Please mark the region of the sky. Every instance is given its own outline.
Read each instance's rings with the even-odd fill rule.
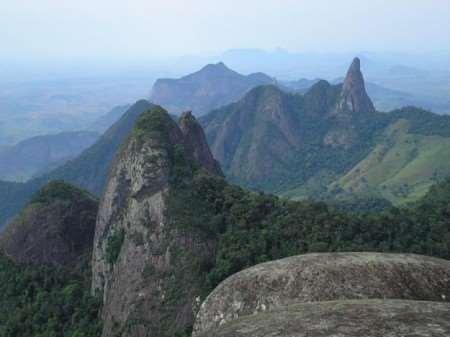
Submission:
[[[281,47],[294,52],[311,52],[392,51],[399,52],[450,51],[450,0],[308,0],[92,0],[0,0],[0,36],[1,50],[0,57],[3,61],[26,62],[30,61],[67,62],[79,60],[97,62],[116,60],[121,61],[161,59],[192,54],[210,53],[235,48],[256,48],[269,49]]]

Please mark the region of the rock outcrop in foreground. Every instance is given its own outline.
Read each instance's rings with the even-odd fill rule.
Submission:
[[[98,201],[88,193],[63,182],[56,181],[50,183],[38,192],[29,204],[15,220],[10,223],[0,237],[0,250],[16,263],[39,266],[45,265],[54,266],[74,266],[87,260],[92,248],[97,210],[98,210]]]
[[[202,174],[221,175],[221,171],[206,145],[203,132],[191,114],[187,113],[182,116],[178,126],[163,108],[155,107],[141,116],[129,139],[122,147],[113,166],[99,212],[96,227],[93,257],[93,292],[103,294],[103,315],[104,325],[103,336],[164,336],[183,335],[191,329],[199,305],[203,280],[198,269],[211,264],[214,256],[215,241],[204,236],[201,230],[189,224],[183,212],[190,212],[190,207],[196,207],[178,200],[185,190],[184,183],[191,179],[194,171]]]
[[[450,313],[450,261],[417,255],[404,254],[360,253],[325,253],[301,255],[261,264],[242,271],[223,281],[207,298],[202,305],[196,320],[194,331],[195,336],[214,336],[218,330],[218,336],[228,336],[228,332],[222,333],[222,324],[226,327],[224,331],[234,331],[237,336],[268,336],[284,323],[288,329],[278,336],[292,336],[304,329],[314,334],[307,336],[321,336],[319,327],[323,321],[324,327],[344,326],[355,327],[348,336],[358,336],[357,332],[365,333],[364,324],[379,321],[381,327],[389,328],[391,323],[387,324],[387,319],[391,313],[397,323],[409,316],[406,312],[411,311],[411,329],[426,322],[420,320],[422,310],[430,313],[436,311],[436,319],[445,317],[444,312]],[[367,302],[368,299],[395,299],[421,301],[447,302],[447,304],[429,304],[430,310],[426,310],[417,303],[404,310],[399,307],[407,307],[409,302]],[[339,302],[326,304],[326,301],[363,300],[362,302],[341,302],[345,310],[341,311]],[[299,305],[299,303],[324,302],[317,307]],[[255,331],[247,335],[241,332],[248,328]],[[338,334],[345,331],[332,328],[331,332]],[[432,319],[433,315],[429,314],[426,319]],[[211,335],[204,331],[214,331]],[[273,316],[266,313],[274,311]],[[362,310],[364,315],[357,314]]]
[[[224,325],[219,329],[207,331],[198,335],[200,337],[264,337],[268,336],[287,337],[328,337],[332,336],[347,337],[446,337],[450,335],[450,303],[394,300],[361,300],[359,301],[340,301],[297,304],[273,312],[247,316]]]

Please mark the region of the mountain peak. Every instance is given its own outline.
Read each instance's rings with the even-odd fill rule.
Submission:
[[[210,172],[217,175],[223,175],[219,163],[214,158],[208,145],[203,129],[193,115],[191,111],[183,112],[179,120],[179,126],[185,138],[185,143],[188,148],[195,158],[201,165],[203,167]]]
[[[205,114],[210,111],[237,101],[251,89],[259,85],[274,83],[274,80],[268,76],[261,73],[246,75],[241,74],[229,68],[222,62],[206,65],[199,70],[195,72],[177,79],[158,79],[155,83],[152,90],[151,98],[153,102],[166,108],[173,113],[178,114],[187,110],[193,111],[194,115],[199,116]]]
[[[360,68],[360,59],[356,56],[350,66],[343,84],[341,96],[335,113],[340,113],[344,112],[351,113],[370,113],[375,112],[374,106],[366,91],[365,86],[364,78]]]
[[[208,64],[202,68],[199,72],[202,73],[206,72],[207,73],[215,75],[217,74],[228,73],[238,74],[226,66],[223,62],[217,62],[219,63],[212,64]]]
[[[360,66],[361,62],[359,58],[357,57],[355,57],[352,62],[348,71],[348,73],[360,72]]]

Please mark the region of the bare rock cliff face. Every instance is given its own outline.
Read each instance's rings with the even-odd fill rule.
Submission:
[[[364,79],[360,67],[360,59],[355,57],[348,71],[345,79],[343,85],[340,99],[335,110],[336,113],[342,112],[346,112],[354,114],[361,113],[371,113],[375,112],[374,106],[366,91]]]
[[[208,145],[204,132],[202,128],[198,123],[195,118],[190,111],[187,111],[182,114],[179,122],[179,126],[181,130],[185,137],[185,143],[190,152],[194,155],[194,159],[202,164],[202,166],[212,173],[219,175],[223,175],[220,165],[217,160],[215,160]]]
[[[217,335],[214,333],[208,334],[204,331],[220,331],[222,326],[253,315],[283,310],[288,312],[290,307],[301,303],[351,300],[388,299],[446,302],[438,307],[450,314],[450,261],[416,255],[400,254],[360,253],[325,253],[323,254],[307,254],[261,264],[242,271],[223,281],[204,301],[198,314],[194,328],[194,336],[206,336]],[[305,313],[306,307],[298,306],[299,310],[291,313],[299,318],[298,327],[303,325],[311,327],[327,317],[327,313],[310,317]],[[349,305],[349,316],[341,316],[341,321],[349,324],[353,318],[350,314],[352,308],[360,307],[368,313],[373,310],[369,307]],[[339,304],[334,304],[328,309],[324,303],[316,312],[331,310],[329,315],[337,315]],[[384,306],[389,313],[392,307],[388,304],[379,306],[380,311]],[[364,324],[365,317],[359,322],[356,316],[354,324]],[[289,322],[288,316],[279,318],[285,323]],[[368,321],[378,319],[376,312]],[[263,336],[264,334],[256,333],[248,336]],[[317,332],[310,336],[323,336]],[[397,308],[391,313],[397,316]],[[248,322],[256,322],[260,319],[252,319]],[[292,336],[289,334],[283,334],[279,336]],[[269,320],[277,319],[265,317]],[[332,333],[342,332],[337,330]]]
[[[206,172],[217,173],[218,169],[211,155],[195,146],[204,137],[197,128],[195,120],[181,120],[182,130],[161,107],[157,107],[141,116],[133,133],[122,148],[112,169],[98,215],[94,244],[93,261],[93,293],[103,293],[103,313],[104,327],[103,336],[163,336],[182,335],[191,328],[196,313],[199,307],[200,285],[203,280],[199,279],[197,269],[199,264],[210,259],[215,248],[213,242],[205,238],[193,228],[187,230],[178,224],[171,215],[171,203],[174,197],[173,189],[183,172],[191,170],[193,165]]]
[[[358,128],[355,123],[355,121],[376,112],[374,105],[366,91],[364,79],[360,67],[360,58],[355,58],[350,66],[343,84],[341,92],[335,107],[330,112],[330,116],[333,126],[324,138],[324,144],[333,147],[338,147],[349,148],[357,144],[360,137]]]

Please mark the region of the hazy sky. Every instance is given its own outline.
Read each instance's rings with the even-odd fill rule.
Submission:
[[[128,60],[219,51],[231,48],[274,48],[278,46],[294,51],[342,52],[353,51],[450,51],[450,0],[237,0],[7,0],[0,0],[0,37],[2,58],[46,60],[63,59],[119,59]]]

